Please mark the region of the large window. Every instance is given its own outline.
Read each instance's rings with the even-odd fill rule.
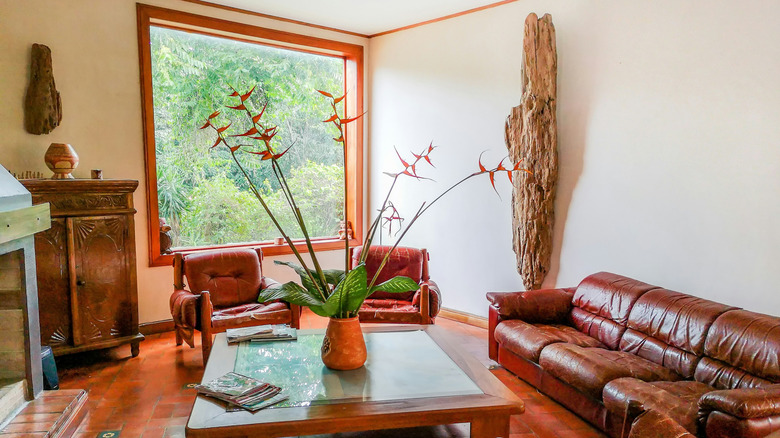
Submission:
[[[242,94],[254,88],[254,92],[243,104],[256,114],[266,107],[262,117],[266,126],[278,126],[274,147],[280,151],[292,146],[280,162],[307,223],[309,234],[316,238],[315,250],[343,248],[337,239],[341,220],[348,219],[358,240],[361,229],[360,213],[362,129],[358,124],[347,131],[349,149],[345,161],[342,146],[333,141],[334,128],[322,122],[332,111],[329,104],[316,90],[326,90],[336,95],[348,94],[342,102],[350,115],[360,114],[362,103],[362,47],[202,17],[139,4],[138,9],[148,193],[150,264],[161,265],[170,263],[168,240],[173,250],[187,252],[226,246],[263,246],[266,253],[283,253],[289,250],[285,245],[275,245],[272,240],[280,235],[250,191],[247,182],[225,147],[212,148],[216,134],[210,129],[198,129],[216,109],[221,112],[212,122],[235,133],[247,132],[252,124],[245,114],[225,108],[241,104],[238,98],[229,96],[233,88]],[[253,154],[236,154],[284,228],[293,238],[302,238],[268,165]],[[159,234],[162,221],[171,229],[164,235]],[[346,213],[343,204],[345,185],[348,201]]]

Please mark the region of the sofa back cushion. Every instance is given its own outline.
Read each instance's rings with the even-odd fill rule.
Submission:
[[[658,287],[626,277],[606,272],[599,272],[585,278],[577,287],[572,302],[573,306],[570,316],[570,322],[579,330],[598,340],[613,350],[618,349],[620,340],[625,330],[629,314],[635,302],[645,293]]]
[[[183,257],[183,269],[191,292],[198,294],[204,291],[209,291],[212,303],[215,308],[222,308],[255,302],[258,297],[262,280],[262,274],[259,256],[255,250],[249,249],[228,249],[188,254]]]
[[[695,375],[696,380],[720,389],[749,388],[765,386],[780,382],[780,318],[742,310],[732,310],[723,314],[716,319],[709,331],[704,346],[704,357],[697,366]]]
[[[630,313],[627,324],[628,328],[620,341],[620,350],[632,353],[666,367],[687,378],[692,378],[699,360],[704,353],[704,345],[708,331],[719,315],[736,308],[689,295],[664,289],[655,289],[643,294],[635,303]]]

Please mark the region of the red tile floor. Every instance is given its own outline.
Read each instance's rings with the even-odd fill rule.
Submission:
[[[196,393],[189,385],[199,382],[203,371],[200,348],[191,349],[185,345],[176,349],[173,332],[147,336],[141,347],[141,355],[131,359],[128,347],[62,357],[57,360],[61,389],[76,388],[88,390],[88,412],[75,436],[79,438],[111,437],[116,438],[135,438],[184,437],[184,427]],[[525,401],[526,412],[511,419],[511,438],[531,438],[606,437],[585,422],[507,371],[499,367],[493,370],[494,374]],[[487,330],[444,319],[438,318],[436,323],[461,337],[463,347],[488,366],[495,365],[487,356]],[[324,328],[327,321],[307,311],[302,320],[302,328]]]

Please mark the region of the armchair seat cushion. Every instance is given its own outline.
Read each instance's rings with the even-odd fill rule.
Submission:
[[[595,400],[601,400],[603,390],[606,384],[613,380],[623,377],[632,377],[645,381],[658,381],[662,380],[671,381],[681,380],[681,376],[660,365],[627,352],[609,350],[601,348],[584,348],[576,345],[564,343],[550,344],[542,350],[539,363],[545,371],[565,382],[577,388]]]
[[[359,311],[359,317],[364,318],[369,318],[373,321],[378,322],[385,320],[395,322],[412,323],[421,324],[421,316],[419,307],[413,305],[411,301],[384,299],[366,299],[361,307]]]
[[[282,302],[272,302],[264,304],[254,303],[250,303],[222,309],[214,309],[212,316],[212,328],[235,327],[247,323],[253,323],[259,325],[266,323],[270,324],[290,320],[290,310],[286,303]]]
[[[538,363],[543,348],[554,343],[567,343],[584,347],[604,347],[599,341],[581,332],[570,326],[559,324],[532,324],[519,320],[506,320],[498,324],[495,330],[495,338],[502,347],[523,358]]]
[[[639,401],[645,409],[650,409],[658,411],[671,418],[691,433],[696,434],[698,426],[698,401],[705,394],[716,389],[703,383],[692,381],[684,381],[670,382],[666,381],[652,382],[646,382],[633,378],[620,378],[606,384],[603,393],[604,406],[611,412],[619,417],[623,417],[630,401]]]

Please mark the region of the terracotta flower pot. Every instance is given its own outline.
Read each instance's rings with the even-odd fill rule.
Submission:
[[[321,355],[323,363],[329,368],[337,370],[351,370],[359,368],[364,364],[367,358],[367,352],[364,338],[358,317],[344,319],[334,318],[330,318],[326,331],[321,350]]]
[[[75,151],[70,144],[52,143],[44,155],[44,160],[48,168],[53,171],[52,179],[70,179],[74,178],[71,174],[74,169],[78,166],[79,158]]]

